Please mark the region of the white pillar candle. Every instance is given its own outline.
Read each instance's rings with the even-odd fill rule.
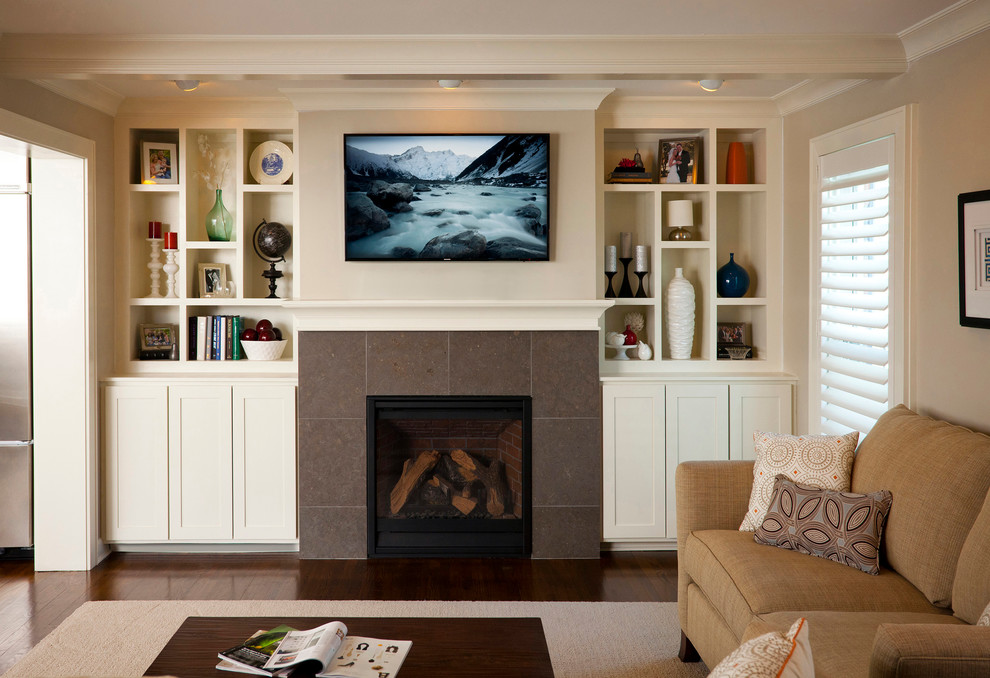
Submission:
[[[648,272],[648,265],[647,246],[640,245],[635,247],[635,265],[634,272]]]
[[[605,272],[617,272],[617,250],[616,246],[606,246],[605,251]]]
[[[623,258],[631,258],[632,254],[631,236],[631,232],[620,232],[621,256]]]

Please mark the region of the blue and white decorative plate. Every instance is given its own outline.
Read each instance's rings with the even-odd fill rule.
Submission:
[[[291,177],[293,170],[293,154],[287,145],[278,141],[270,140],[262,143],[252,152],[249,163],[249,167],[252,177],[260,184],[283,184]]]

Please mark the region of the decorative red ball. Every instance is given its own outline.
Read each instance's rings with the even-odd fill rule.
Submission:
[[[275,335],[276,339],[277,340],[281,341],[283,338],[282,332],[279,328],[275,327],[272,327],[272,331]]]
[[[276,341],[276,336],[274,332],[270,329],[264,329],[258,332],[258,341]]]
[[[273,323],[267,319],[259,320],[255,327],[256,331],[260,333],[263,330],[269,330],[273,327]]]
[[[254,341],[258,339],[258,334],[256,330],[251,328],[247,328],[242,331],[240,335],[240,339],[246,341]]]

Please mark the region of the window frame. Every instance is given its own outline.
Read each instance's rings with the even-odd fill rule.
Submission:
[[[885,137],[893,138],[893,159],[890,165],[888,260],[889,264],[888,381],[889,402],[891,406],[901,403],[912,406],[913,395],[910,344],[910,255],[912,208],[915,180],[912,157],[912,141],[916,116],[915,105],[907,105],[819,136],[810,140],[809,299],[808,420],[809,432],[821,433],[821,230],[821,180],[819,166],[820,157]]]

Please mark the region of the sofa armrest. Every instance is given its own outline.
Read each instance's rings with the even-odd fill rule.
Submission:
[[[687,536],[691,531],[713,529],[738,529],[747,511],[753,482],[754,461],[692,461],[679,463],[675,474],[677,538],[678,556],[678,607],[682,630],[686,627],[687,603],[687,590],[691,580],[684,568],[683,550]]]
[[[948,678],[985,677],[990,675],[990,627],[965,625],[925,624],[881,624],[877,630],[874,641],[869,674],[871,678]]]

